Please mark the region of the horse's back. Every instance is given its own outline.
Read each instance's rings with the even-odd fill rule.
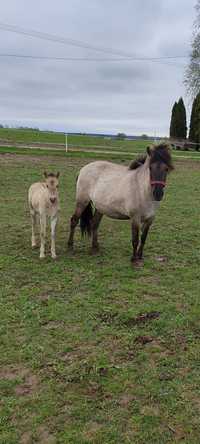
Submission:
[[[125,171],[128,168],[111,162],[105,161],[94,161],[84,166],[80,171],[77,182],[77,193],[85,194],[90,193],[90,190],[94,190],[94,188],[97,184],[99,180],[104,181],[109,179],[113,180],[113,178],[121,176],[124,177]]]

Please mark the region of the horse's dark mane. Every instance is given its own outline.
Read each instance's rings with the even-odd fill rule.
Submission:
[[[146,155],[142,155],[144,156],[141,156],[135,159],[130,163],[129,168],[130,170],[134,170],[138,168],[139,167],[144,164],[147,156]]]
[[[167,143],[163,142],[158,145],[155,145],[151,148],[149,148],[150,162],[151,163],[157,162],[160,161],[164,162],[168,167],[172,171],[173,167],[172,159],[170,151],[170,147]],[[144,164],[147,156],[144,155],[137,158],[138,159],[133,160],[129,166],[129,169],[133,170],[136,169]]]

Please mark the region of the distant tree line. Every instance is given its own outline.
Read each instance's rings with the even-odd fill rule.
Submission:
[[[186,111],[183,99],[181,97],[178,102],[175,102],[172,109],[170,127],[170,138],[180,140],[186,140],[187,136],[187,126]],[[195,143],[194,147],[196,150],[200,150],[200,94],[199,92],[193,101],[190,120],[190,124],[188,138],[188,142]]]
[[[0,129],[12,129],[25,130],[40,131],[40,129],[36,127],[19,126],[15,127],[11,127],[8,125],[6,125],[0,124]]]

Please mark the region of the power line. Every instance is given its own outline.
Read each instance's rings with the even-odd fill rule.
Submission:
[[[119,58],[103,58],[75,57],[60,57],[48,56],[32,55],[22,54],[7,53],[3,54],[0,54],[0,57],[16,58],[33,59],[45,60],[66,61],[79,61],[100,62],[116,62],[129,61],[127,62],[140,61],[161,62],[161,63],[170,65],[174,65],[173,60],[176,57],[154,57],[150,58],[146,57],[139,57],[125,58],[127,57]],[[166,62],[162,61],[167,59],[172,59],[172,63],[164,63]],[[183,66],[181,65],[177,65],[176,63],[176,66]]]
[[[29,30],[15,25],[5,24],[0,21],[0,29],[6,31],[41,39],[73,46],[82,48],[114,55],[116,56],[120,56],[124,58],[139,60],[144,60],[149,59],[146,57],[136,57],[135,55],[119,50],[97,46],[95,46],[85,42],[69,38],[42,32],[30,29]],[[178,55],[174,56],[167,56],[151,58],[151,60],[177,59],[185,58],[189,57],[186,55]]]

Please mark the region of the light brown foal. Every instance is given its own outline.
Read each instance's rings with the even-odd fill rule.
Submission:
[[[58,217],[59,204],[58,183],[59,173],[56,174],[44,172],[45,182],[38,182],[31,185],[28,192],[28,199],[32,224],[32,234],[31,243],[33,248],[36,247],[36,229],[37,217],[39,217],[40,225],[40,238],[41,242],[40,249],[40,257],[41,259],[45,257],[46,224],[46,220],[48,215],[50,217],[51,225],[51,255],[55,260],[56,256],[55,241],[56,228]]]

